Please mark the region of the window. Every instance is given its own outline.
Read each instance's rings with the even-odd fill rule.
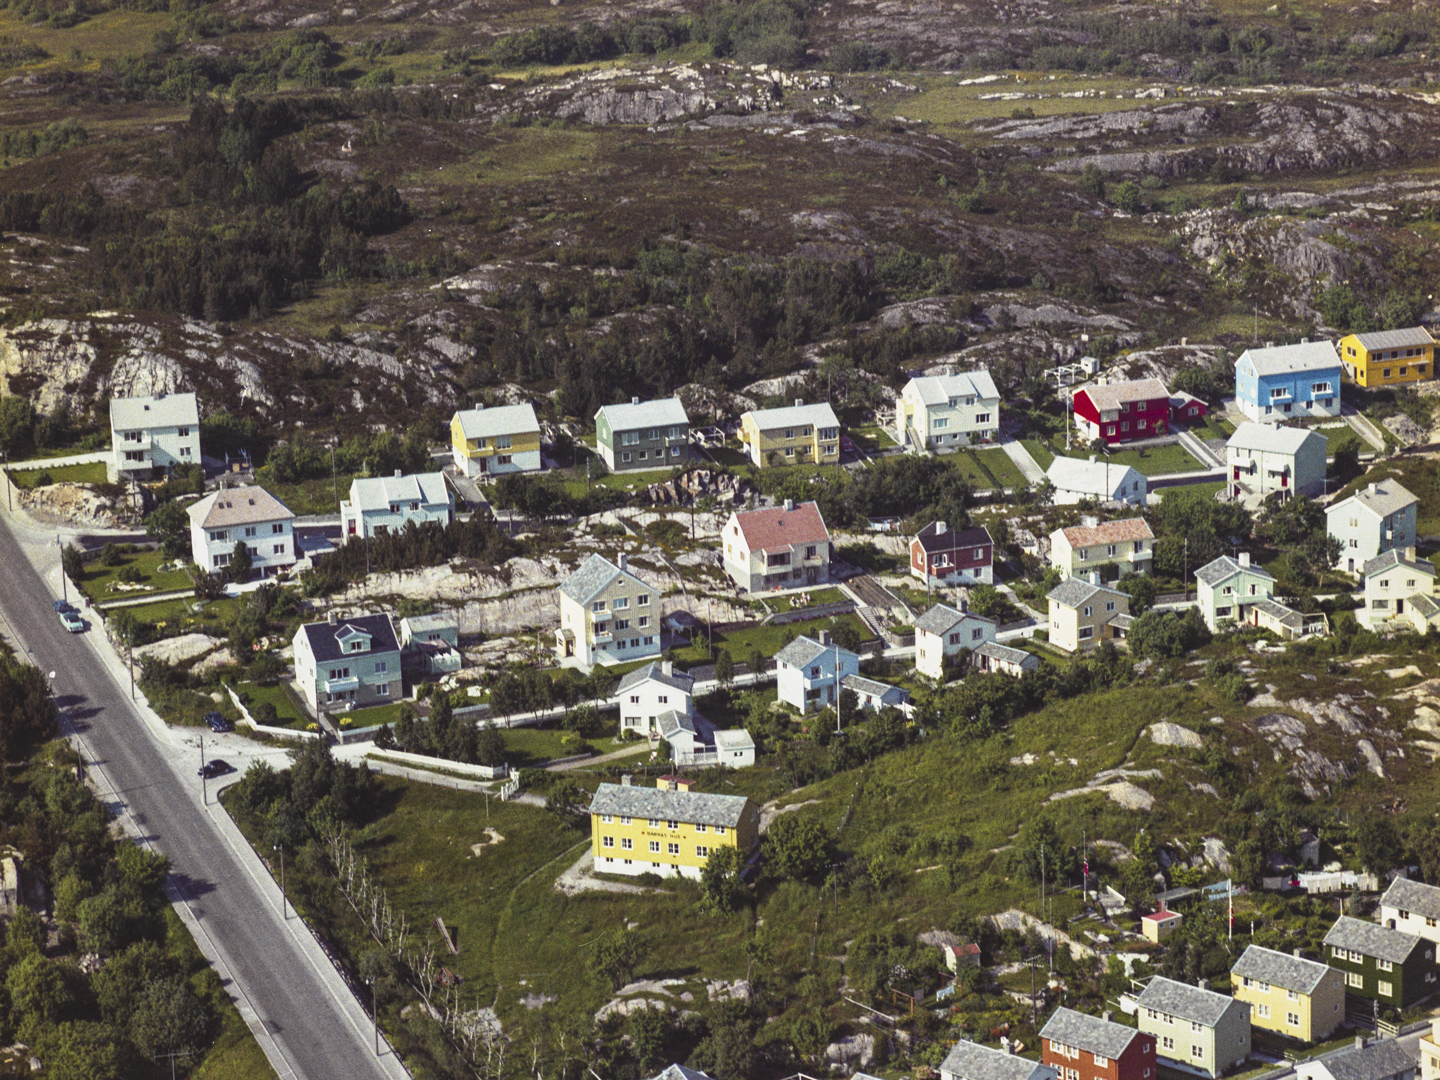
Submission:
[[[979,640],[983,639],[984,633],[983,628],[977,628],[972,631],[972,640]]]
[[[727,827],[722,825],[718,825],[714,827],[715,834],[720,835],[725,835],[727,831]]]
[[[494,445],[497,450],[506,449],[510,449],[512,445],[512,441],[511,436],[507,435],[495,437]]]
[[[622,451],[621,456],[622,462],[630,462],[632,459],[632,454],[628,451]]]
[[[933,427],[936,429],[942,429],[948,427],[948,418],[938,418],[933,421]]]
[[[356,640],[349,642],[347,651],[349,652],[356,653],[365,651],[365,642],[362,640]]]
[[[697,833],[705,833],[707,830],[707,826],[702,823],[697,823],[694,827],[694,831]]]
[[[1356,989],[1362,989],[1364,984],[1363,977],[1360,973],[1346,973],[1346,986]]]
[[[648,827],[653,828],[658,828],[660,824],[659,819],[647,819]]]
[[[1286,1017],[1287,1025],[1291,1027],[1299,1027],[1301,1022],[1299,1014],[1292,1012],[1287,1012]]]
[[[672,820],[667,822],[668,829],[673,830],[677,830],[679,826],[678,821]]]
[[[602,823],[612,823],[613,819],[613,814],[601,814],[601,819]]]
[[[181,457],[192,457],[192,448],[187,446],[179,448]]]
[[[974,421],[978,424],[990,423],[991,418],[989,413],[977,413]]]
[[[1111,556],[1115,556],[1117,553],[1117,546],[1114,544],[1110,544],[1107,547],[1106,555]]]
[[[630,704],[637,705],[640,703],[640,695],[630,695]]]
[[[622,850],[633,850],[633,838],[621,838],[621,846]]]
[[[1108,1058],[1099,1054],[1093,1054],[1094,1063],[1096,1067],[1108,1067]]]
[[[696,856],[701,859],[705,859],[708,858],[709,852],[709,847],[702,845],[697,845],[696,850]]]
[[[1167,1036],[1162,1036],[1161,1043],[1162,1049],[1170,1050],[1174,1050],[1174,1042],[1173,1037]]]
[[[1093,613],[1093,606],[1087,605],[1082,610],[1082,615],[1086,617],[1090,617]]]
[[[657,703],[663,705],[668,703],[668,695],[657,695]]]
[[[649,841],[649,849],[651,853],[660,853],[660,841]]]
[[[284,531],[284,527],[283,523],[274,523],[272,526],[272,535],[283,535]]]
[[[795,451],[793,447],[787,446],[784,451],[785,456],[789,457],[793,457],[795,455]]]
[[[1393,971],[1393,963],[1387,960],[1377,959],[1376,964],[1377,970],[1387,972]]]
[[[1377,993],[1381,996],[1391,996],[1393,993],[1393,984],[1388,981],[1379,981],[1377,985]]]
[[[809,545],[806,549],[804,558],[815,558],[817,555],[817,545]]]
[[[1255,1004],[1256,1015],[1263,1019],[1269,1019],[1271,1015],[1270,1006],[1265,1004]]]
[[[253,526],[244,527],[243,536],[246,538],[254,538],[257,534],[257,529]]]
[[[388,661],[377,661],[375,664],[375,672],[378,674],[388,672]]]
[[[497,464],[502,465],[509,465],[512,461],[512,455],[497,455],[496,460]]]
[[[1192,1032],[1199,1032],[1203,1030],[1203,1025],[1197,1022],[1192,1021]]]
[[[1087,626],[1080,628],[1078,636],[1081,640],[1086,640],[1092,638],[1094,635],[1094,627]]]
[[[650,602],[650,594],[640,594],[636,599],[637,606],[648,606]]]
[[[1282,388],[1270,389],[1270,398],[1273,400],[1279,399],[1287,395],[1287,390]]]
[[[672,856],[677,856],[680,852],[680,844],[671,842],[667,846],[667,853]]]
[[[602,600],[601,601],[597,601],[592,604],[592,612],[602,612],[606,610],[606,602]]]
[[[1113,601],[1107,601],[1106,606],[1106,611],[1111,612],[1115,611],[1116,607],[1116,603]]]
[[[616,597],[612,603],[612,609],[617,611],[628,608],[628,598],[624,597]]]
[[[283,544],[277,544],[273,546],[273,555],[284,556],[287,552],[287,545]]]
[[[961,636],[959,633],[953,633],[949,635],[949,643],[952,645],[959,645]]]
[[[614,837],[610,836],[604,836],[602,839],[602,847],[607,848],[614,848]]]
[[[1254,983],[1255,988],[1262,993],[1269,993],[1271,988],[1269,983],[1256,980]]]
[[[1294,1002],[1300,1000],[1300,995],[1295,990],[1287,990],[1287,1000]]]
[[[1204,1057],[1204,1051],[1203,1046],[1196,1044],[1192,1044],[1191,1054],[1192,1058],[1201,1059]]]

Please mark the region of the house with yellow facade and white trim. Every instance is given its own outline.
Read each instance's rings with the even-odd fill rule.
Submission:
[[[741,416],[740,437],[745,453],[757,467],[786,466],[801,464],[838,464],[840,456],[839,440],[840,424],[828,402],[808,405],[798,398],[793,407],[749,411]]]
[[[1327,1038],[1345,1017],[1345,993],[1344,976],[1339,970],[1321,962],[1306,959],[1297,952],[1292,954],[1250,945],[1231,969],[1232,996],[1251,1005],[1250,1024],[1302,1042],[1311,1042]]]
[[[626,775],[620,784],[601,783],[590,805],[594,867],[599,872],[636,876],[645,873],[698,879],[711,853],[719,847],[735,847],[742,865],[759,842],[759,811],[748,797],[694,792],[688,779],[661,776],[654,787],[635,786]]]
[[[1433,379],[1435,341],[1425,328],[1414,327],[1401,329],[1349,335],[1341,339],[1339,346],[1343,375],[1346,380],[1365,387],[1399,385]]]
[[[452,418],[451,427],[452,450],[455,463],[462,474],[473,479],[509,473],[540,470],[542,466],[540,427],[532,405],[525,403],[488,408],[480,406],[473,409],[457,411]]]

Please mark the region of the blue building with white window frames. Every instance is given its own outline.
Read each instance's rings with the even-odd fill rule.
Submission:
[[[1328,340],[1246,350],[1235,362],[1237,403],[1246,416],[1258,423],[1315,416],[1338,417],[1341,411],[1341,362],[1333,345]]]

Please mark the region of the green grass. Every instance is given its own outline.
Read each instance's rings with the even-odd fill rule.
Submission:
[[[708,454],[715,463],[722,466],[733,468],[742,468],[752,465],[751,461],[741,450],[727,446],[720,447],[707,447],[704,452]]]
[[[1041,440],[1036,438],[1020,439],[1021,443],[1040,467],[1047,470],[1056,456],[1053,450]]]
[[[518,768],[533,767],[557,759],[571,756],[582,751],[567,748],[562,742],[568,733],[558,727],[528,726],[504,730],[503,735],[509,763]],[[633,742],[615,739],[611,733],[583,739],[584,747],[597,755],[604,754],[634,746]],[[613,722],[610,726],[613,733]]]
[[[24,490],[30,490],[37,487],[42,474],[48,474],[51,483],[70,483],[96,485],[106,483],[108,478],[105,462],[88,462],[80,464],[53,467],[41,469],[13,470],[8,473],[15,487]]]
[[[868,452],[896,447],[897,443],[884,428],[879,425],[865,425],[847,429],[844,433],[861,449]]]
[[[296,515],[310,515],[339,514],[338,502],[348,498],[349,489],[354,476],[342,474],[333,480],[329,478],[305,480],[294,483],[281,483],[263,482],[262,486]],[[338,488],[338,500],[336,494]]]
[[[162,566],[174,567],[176,562],[160,551],[144,551],[122,555],[116,566],[106,566],[98,558],[87,562],[81,587],[93,601],[102,602],[137,597],[148,591],[157,593],[192,588],[193,582],[182,565],[177,569],[158,570]],[[140,571],[141,579],[138,583],[122,583],[117,575],[126,567],[135,567]],[[148,586],[145,590],[134,588],[135,584]],[[126,588],[116,588],[121,584],[127,584]]]
[[[141,621],[149,623],[157,628],[159,637],[170,637],[194,631],[214,632],[222,635],[228,632],[228,627],[242,608],[244,600],[240,598],[225,598],[205,603],[197,610],[192,610],[199,602],[189,599],[178,598],[122,608]]]
[[[1114,450],[1108,454],[1108,460],[1113,464],[1133,467],[1143,475],[1149,477],[1204,470],[1205,466],[1179,444],[1170,444],[1158,447]],[[1070,456],[1081,458],[1087,456],[1072,450]],[[1057,438],[1063,447],[1063,436]]]
[[[1028,488],[1028,482],[1015,464],[1003,449],[995,448],[981,448],[974,451],[975,456],[1000,487],[1015,490]]]
[[[1227,439],[1235,432],[1235,425],[1226,419],[1215,414],[1206,415],[1204,423],[1189,426],[1188,430],[1197,438],[1203,441],[1218,439]]]
[[[751,648],[758,647],[765,657],[771,657],[783,647],[785,635],[793,630],[795,636],[813,635],[816,630],[828,628],[832,623],[831,619],[815,619],[781,625],[762,625],[714,635],[714,646],[717,653],[722,648],[726,648],[737,662],[744,662]],[[676,663],[685,668],[711,663],[703,644],[676,650]],[[845,614],[836,621],[853,627],[864,640],[873,636],[854,614]]]
[[[845,595],[837,588],[829,588],[819,588],[808,590],[809,606],[818,606],[846,601]],[[765,597],[765,603],[772,612],[783,612],[802,607],[800,593],[771,598]]]
[[[144,13],[119,9],[102,13],[66,29],[33,25],[18,18],[11,11],[0,13],[0,34],[37,45],[51,55],[22,67],[29,70],[59,68],[96,71],[102,59],[121,56],[142,55],[153,48],[155,32],[173,27],[173,18],[166,12]]]
[[[248,682],[237,684],[234,688],[238,694],[248,695],[247,707],[253,716],[259,704],[267,701],[275,706],[278,716],[278,726],[303,729],[313,722],[306,711],[294,697],[291,691],[282,682],[269,686]],[[255,717],[258,723],[260,717]]]
[[[403,706],[402,702],[393,702],[382,705],[332,714],[334,721],[343,729],[358,729],[393,723],[398,720]]]

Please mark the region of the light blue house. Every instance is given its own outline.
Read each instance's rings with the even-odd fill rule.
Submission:
[[[1315,416],[1339,417],[1341,410],[1341,362],[1333,344],[1321,341],[1246,350],[1235,362],[1237,403],[1248,418],[1258,423]]]
[[[446,526],[453,518],[453,498],[441,472],[403,475],[397,470],[394,476],[356,479],[352,481],[349,499],[340,503],[344,539],[354,536],[366,537],[402,531],[411,520],[419,525],[432,520]]]

